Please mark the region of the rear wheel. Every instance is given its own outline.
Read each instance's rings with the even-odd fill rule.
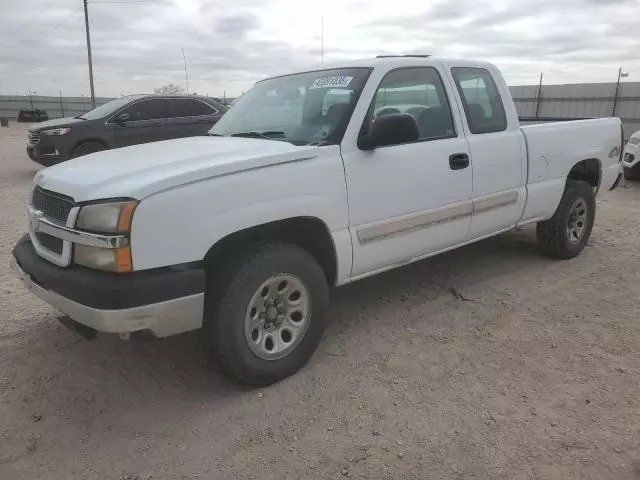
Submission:
[[[594,222],[596,205],[594,189],[587,183],[582,181],[568,180],[559,205],[552,219],[537,223],[537,240],[540,247],[545,253],[555,258],[566,259],[572,258],[581,253],[590,236]]]
[[[75,147],[71,154],[71,158],[75,158],[93,153],[104,150],[106,149],[105,145],[99,142],[91,141],[81,143],[81,144]]]
[[[263,243],[251,246],[236,258],[228,260],[226,265],[214,267],[208,282],[203,334],[224,374],[238,382],[255,386],[264,386],[281,380],[295,373],[309,360],[319,343],[325,328],[325,314],[328,304],[328,284],[322,268],[310,254],[298,246],[284,243]]]

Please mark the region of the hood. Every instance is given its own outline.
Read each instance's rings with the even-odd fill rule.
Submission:
[[[33,131],[39,131],[52,128],[59,128],[64,127],[71,126],[75,124],[88,122],[86,120],[78,119],[71,117],[64,117],[66,118],[61,118],[40,122],[29,127],[28,130]]]
[[[157,142],[104,151],[77,158],[40,171],[35,176],[34,183],[42,188],[70,196],[77,202],[121,197],[140,199],[165,189],[209,178],[315,156],[317,147],[309,146],[295,146],[286,142],[251,138],[202,136]]]

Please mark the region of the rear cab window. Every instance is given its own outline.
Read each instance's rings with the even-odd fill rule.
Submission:
[[[455,67],[451,71],[463,104],[470,131],[474,134],[482,134],[503,131],[507,129],[507,120],[501,96],[496,84],[491,74],[488,70],[481,68]]]

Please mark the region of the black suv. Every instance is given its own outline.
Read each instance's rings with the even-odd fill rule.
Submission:
[[[27,153],[31,159],[45,166],[50,166],[66,160],[102,150],[162,140],[201,135],[205,134],[221,117],[227,111],[227,107],[207,97],[193,96],[136,95],[119,98],[111,101],[77,117],[56,119],[36,124],[27,129]]]

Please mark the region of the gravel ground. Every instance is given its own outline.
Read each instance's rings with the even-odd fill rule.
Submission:
[[[126,342],[104,334],[92,343],[81,339],[56,322],[56,312],[31,295],[14,278],[8,267],[10,250],[25,228],[24,205],[36,167],[24,153],[24,127],[0,128],[0,352],[0,479],[316,479],[323,478],[488,479],[640,479],[639,310],[635,289],[640,283],[638,256],[640,185],[626,184],[599,199],[599,211],[591,242],[582,256],[570,261],[553,261],[537,254],[532,229],[511,233],[333,291],[330,326],[321,347],[308,366],[292,378],[260,391],[237,387],[207,365],[205,355],[197,349],[194,334],[143,343]]]

